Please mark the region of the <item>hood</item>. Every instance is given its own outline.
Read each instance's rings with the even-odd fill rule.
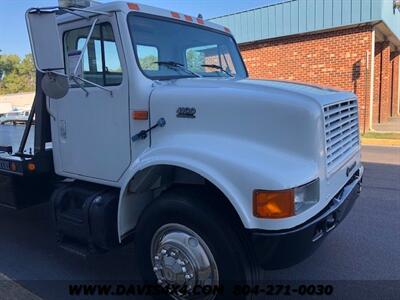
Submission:
[[[324,150],[324,126],[323,105],[354,97],[355,94],[314,86],[277,81],[218,79],[194,78],[160,82],[154,89],[150,99],[151,124],[155,124],[159,118],[165,118],[167,126],[161,130],[152,132],[152,145],[170,143],[173,136],[180,136],[192,137],[196,135],[207,136],[207,140],[214,136],[218,141],[231,139],[248,142],[263,148],[294,156],[317,160],[321,160]],[[179,116],[178,111],[196,111],[195,116]]]
[[[267,80],[262,80],[244,79],[238,80],[221,78],[221,79],[200,78],[179,79],[172,82],[173,84],[180,87],[195,88],[224,89],[235,90],[245,92],[247,91],[256,92],[277,94],[304,98],[305,97],[317,103],[322,106],[342,100],[356,97],[353,93],[316,85],[289,81]]]
[[[313,99],[322,105],[325,105],[329,103],[339,101],[344,99],[356,97],[353,93],[322,86],[290,81],[261,80],[246,80],[241,80],[240,82],[254,86],[261,86],[265,88],[273,89],[277,89],[283,91],[290,92],[295,94],[299,94]]]

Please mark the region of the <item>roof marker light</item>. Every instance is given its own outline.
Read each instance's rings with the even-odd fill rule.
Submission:
[[[203,25],[204,25],[204,20],[200,18],[197,18],[197,23]]]
[[[193,22],[193,18],[191,16],[185,15],[184,17],[186,21],[191,22]]]
[[[139,5],[135,3],[128,3],[128,7],[129,9],[139,11],[140,9]]]
[[[226,27],[224,27],[224,31],[228,33],[231,33],[230,29]]]
[[[180,19],[180,14],[176,12],[171,12],[171,16],[177,19]]]

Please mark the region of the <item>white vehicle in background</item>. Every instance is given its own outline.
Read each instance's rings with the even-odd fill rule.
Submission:
[[[134,255],[145,282],[157,284],[167,289],[172,285],[185,286],[190,293],[198,285],[224,286],[228,293],[234,283],[253,285],[257,280],[258,267],[272,269],[290,266],[306,258],[347,215],[360,191],[363,168],[361,164],[357,99],[354,94],[309,85],[278,81],[250,80],[235,40],[227,28],[192,16],[135,3],[113,2],[84,8],[75,6],[74,6],[29,9],[26,16],[38,78],[34,109],[36,118],[34,155],[23,155],[28,129],[16,154],[0,159],[0,174],[21,176],[8,178],[15,188],[0,194],[0,200],[12,206],[31,199],[23,194],[50,190],[49,178],[65,178],[53,192],[52,202],[58,241],[64,248],[83,253],[102,252],[134,240],[136,244]],[[214,295],[200,297],[175,293],[175,299],[215,299]],[[10,147],[3,147],[5,153],[13,152]],[[52,141],[52,150],[43,145]]]
[[[18,124],[25,124],[28,120],[30,112],[31,111],[25,110],[14,110],[7,113],[1,114],[0,115],[0,125],[7,124],[17,125]]]

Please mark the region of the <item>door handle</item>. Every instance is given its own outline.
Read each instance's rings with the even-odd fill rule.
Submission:
[[[149,132],[154,129],[158,127],[163,127],[166,125],[166,121],[164,118],[160,118],[155,125],[154,125],[148,129],[147,130],[143,130],[136,134],[132,137],[132,142],[138,141],[139,140],[143,140],[147,138]]]

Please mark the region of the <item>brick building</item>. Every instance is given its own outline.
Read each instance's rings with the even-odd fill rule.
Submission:
[[[373,129],[375,124],[385,122],[390,116],[399,116],[400,87],[399,83],[400,31],[400,11],[395,6],[394,0],[284,0],[280,3],[212,19],[212,21],[230,28],[238,42],[251,78],[291,80],[323,85],[355,92],[359,99],[360,130],[365,131]]]

